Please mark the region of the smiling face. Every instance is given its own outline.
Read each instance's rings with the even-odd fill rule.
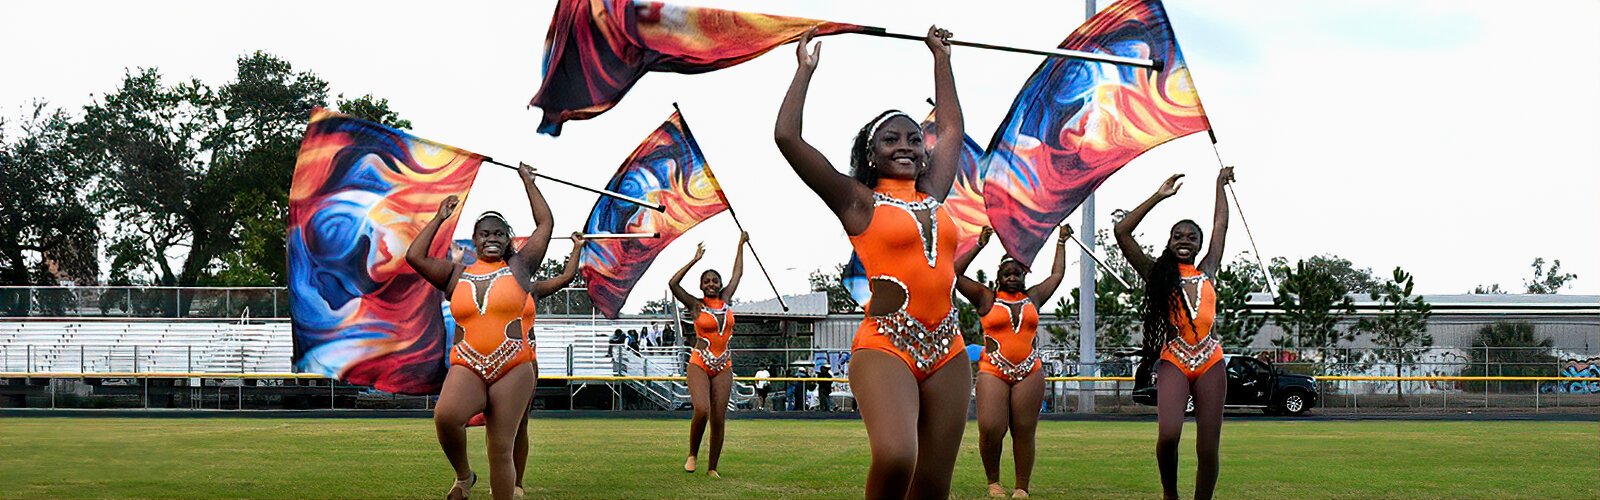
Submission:
[[[719,298],[723,288],[723,286],[720,274],[713,270],[708,270],[703,272],[700,278],[700,288],[705,298]]]
[[[1166,248],[1174,254],[1181,263],[1193,264],[1201,247],[1202,231],[1198,225],[1192,221],[1185,220],[1177,223],[1172,226]]]
[[[889,119],[880,126],[869,140],[871,164],[880,178],[913,179],[917,178],[926,162],[926,152],[923,142],[924,137],[920,128],[916,123],[907,117],[900,115]]]
[[[480,220],[475,224],[472,236],[472,241],[475,248],[477,257],[480,261],[495,262],[503,260],[508,253],[511,242],[510,227],[502,220],[495,217],[488,217]]]

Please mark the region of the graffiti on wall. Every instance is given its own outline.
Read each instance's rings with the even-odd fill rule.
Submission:
[[[1568,359],[1564,360],[1557,376],[1566,377],[1573,377],[1594,378],[1594,381],[1569,381],[1547,382],[1540,385],[1540,392],[1547,393],[1594,394],[1600,394],[1600,356],[1583,359]]]

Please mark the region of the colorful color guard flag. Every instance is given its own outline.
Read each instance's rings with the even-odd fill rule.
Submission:
[[[958,239],[957,256],[964,255],[976,246],[981,229],[990,225],[982,192],[987,164],[981,161],[985,151],[970,135],[964,135],[964,142],[958,166],[958,171],[944,205],[956,224]],[[925,147],[930,150],[935,147],[937,140],[935,115],[931,112],[922,125]]]
[[[422,227],[434,217],[440,200],[455,194],[464,200],[484,157],[479,155],[422,139],[385,126],[318,108],[314,111],[299,152],[291,186],[287,237],[291,317],[294,343],[293,368],[298,373],[314,373],[392,393],[429,394],[438,392],[446,369],[447,342],[440,305],[445,296],[419,276],[403,259],[408,247]],[[442,237],[433,243],[431,254],[444,256],[451,243]],[[459,216],[443,222],[440,234],[451,234]]]
[[[1164,61],[1163,71],[1070,59],[1050,58],[1040,65],[1024,86],[989,146],[984,197],[989,219],[1008,254],[1029,265],[1052,230],[1110,175],[1145,151],[1176,138],[1209,129],[1209,125],[1160,0],[1121,0],[1101,11],[1072,33],[1059,48]]]
[[[530,105],[540,107],[545,112],[538,132],[558,136],[564,121],[588,119],[611,109],[646,72],[702,73],[733,66],[756,57],[780,45],[797,40],[807,30],[816,26],[819,35],[863,31],[860,26],[800,18],[671,5],[655,2],[620,0],[559,0],[545,42],[542,85]]]
[[[675,111],[663,125],[645,139],[622,165],[607,186],[607,190],[665,206],[665,210],[659,212],[637,204],[612,197],[602,197],[595,205],[585,225],[585,234],[659,233],[659,238],[637,239],[587,239],[580,257],[580,270],[588,285],[588,292],[595,307],[607,318],[616,318],[631,289],[661,251],[674,240],[700,222],[727,209],[728,203],[681,115]]]

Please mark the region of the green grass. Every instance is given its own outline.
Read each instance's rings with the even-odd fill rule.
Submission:
[[[418,419],[183,419],[7,418],[0,421],[0,498],[440,498],[451,480],[447,464],[436,446],[430,421]],[[1224,427],[1219,498],[1303,499],[1440,498],[1600,498],[1600,427],[1591,422],[1271,421],[1232,419]],[[868,462],[865,432],[859,421],[732,420],[719,480],[682,473],[687,420],[535,419],[535,450],[528,471],[529,498],[859,498]],[[1052,422],[1041,423],[1033,492],[1039,498],[1155,498],[1160,496],[1153,455],[1154,422]],[[968,426],[952,490],[956,498],[979,498],[985,483],[977,451],[976,426]],[[477,498],[490,498],[480,427],[469,433],[475,468],[480,472]],[[1191,496],[1194,463],[1191,423],[1179,458],[1184,498]],[[1011,485],[1009,448],[1002,476]]]

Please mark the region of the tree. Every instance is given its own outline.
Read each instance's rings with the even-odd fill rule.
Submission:
[[[311,72],[296,72],[289,63],[269,54],[259,52],[238,58],[235,79],[215,89],[194,79],[167,86],[155,68],[128,71],[120,87],[86,106],[84,120],[75,127],[78,151],[103,173],[94,193],[95,205],[112,219],[115,226],[108,252],[113,261],[112,281],[126,283],[152,281],[170,285],[221,284],[284,284],[284,232],[288,190],[305,121],[313,107],[327,104],[327,83]],[[368,117],[390,124],[409,124],[386,109],[387,101],[368,96],[339,102]]]
[[[1323,267],[1301,259],[1294,269],[1286,273],[1274,298],[1274,304],[1283,312],[1274,316],[1275,322],[1285,331],[1286,335],[1272,341],[1275,346],[1286,348],[1317,348],[1326,350],[1336,348],[1340,343],[1354,340],[1354,334],[1339,329],[1338,324],[1341,319],[1354,313],[1354,307],[1345,284]]]
[[[1557,294],[1561,289],[1570,287],[1570,282],[1578,277],[1574,274],[1560,272],[1561,263],[1559,259],[1553,260],[1547,271],[1544,267],[1545,261],[1542,257],[1534,260],[1532,264],[1534,275],[1532,280],[1524,282],[1528,294]]]
[[[650,315],[665,315],[670,313],[672,306],[666,298],[652,300],[645,303],[642,307],[641,314]]]
[[[1506,294],[1508,293],[1497,283],[1489,285],[1478,285],[1473,289],[1472,294]]]
[[[1371,299],[1378,302],[1378,313],[1376,317],[1360,319],[1352,329],[1353,334],[1368,334],[1373,342],[1384,349],[1377,351],[1378,358],[1395,366],[1397,375],[1402,374],[1405,366],[1416,362],[1417,358],[1428,350],[1434,340],[1426,332],[1428,319],[1431,315],[1431,306],[1420,296],[1413,296],[1413,276],[1396,266],[1391,278],[1380,284],[1378,288],[1369,293]],[[1397,399],[1403,401],[1403,383],[1396,382]]]
[[[97,217],[90,208],[85,189],[91,180],[91,171],[72,153],[70,116],[58,109],[50,109],[44,102],[34,102],[15,125],[20,133],[16,138],[7,136],[8,123],[0,117],[0,192],[0,285],[55,284],[56,277],[49,268],[82,284],[93,283],[99,279]],[[0,307],[9,312],[20,306],[26,311],[26,300],[8,299]]]
[[[1247,307],[1251,293],[1264,288],[1265,281],[1257,262],[1246,251],[1219,271],[1214,285],[1217,296],[1216,309],[1212,330],[1219,338],[1226,349],[1244,349],[1249,347],[1267,320],[1266,315],[1253,312]]]
[[[858,313],[862,311],[860,307],[851,297],[842,280],[842,276],[848,263],[841,263],[836,266],[832,272],[826,272],[820,269],[812,271],[808,277],[812,292],[827,292],[830,314],[841,314]]]
[[[1316,256],[1299,261],[1309,268],[1330,276],[1342,286],[1348,293],[1368,293],[1380,284],[1370,268],[1357,268],[1348,260],[1331,254],[1322,256]],[[1280,282],[1287,280],[1292,270],[1284,257],[1274,257],[1268,267],[1276,280]]]
[[[1533,324],[1522,321],[1498,321],[1478,328],[1467,354],[1470,362],[1461,375],[1468,376],[1541,376],[1550,374],[1558,361],[1554,353],[1553,340],[1537,336]],[[1534,382],[1515,381],[1511,382],[1495,382],[1502,389],[1509,387],[1513,390],[1531,390],[1536,388]],[[1486,382],[1463,383],[1463,388],[1467,390],[1485,390]]]

